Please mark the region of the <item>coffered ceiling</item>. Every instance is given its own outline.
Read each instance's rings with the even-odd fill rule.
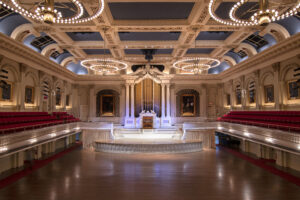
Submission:
[[[94,58],[111,57],[128,62],[133,65],[143,64],[147,62],[142,52],[143,49],[156,49],[152,63],[166,65],[165,70],[170,70],[171,64],[180,58],[198,56],[217,58],[222,61],[221,66],[210,70],[209,73],[218,73],[285,39],[284,33],[291,35],[300,33],[300,22],[299,17],[295,16],[276,22],[272,26],[238,27],[228,26],[218,23],[210,17],[208,10],[208,0],[166,0],[162,1],[156,0],[105,0],[105,7],[101,16],[90,22],[81,24],[49,25],[24,18],[3,7],[0,7],[0,32],[10,36],[19,27],[28,23],[33,25],[31,30],[21,41],[26,45],[41,53],[47,46],[55,44],[57,48],[53,48],[44,56],[49,56],[54,61],[76,73],[85,73],[78,61],[88,58]],[[227,19],[229,10],[237,0],[223,0],[217,2],[215,13],[223,19]],[[258,8],[258,2],[250,0],[236,12],[242,18],[248,18]],[[87,16],[97,9],[98,0],[81,0],[85,11],[84,15]],[[61,11],[71,16],[73,7],[69,0],[55,0],[56,4],[60,4]],[[40,0],[18,0],[29,8]],[[71,57],[66,63],[62,61]],[[37,34],[32,34],[35,30]]]

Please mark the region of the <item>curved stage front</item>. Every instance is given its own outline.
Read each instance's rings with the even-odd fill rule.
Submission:
[[[95,141],[95,151],[101,152],[120,153],[180,153],[197,152],[202,150],[202,142],[200,141],[179,141],[175,140],[171,141],[145,141],[131,140],[133,141],[127,140],[104,140],[102,141]]]

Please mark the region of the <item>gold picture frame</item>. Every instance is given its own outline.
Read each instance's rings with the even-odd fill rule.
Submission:
[[[181,116],[186,117],[192,117],[196,116],[196,98],[194,94],[183,94],[181,97],[181,103],[180,101],[181,109]]]
[[[296,88],[298,89],[298,96],[296,97],[291,97],[290,90],[290,83],[296,83],[297,85],[296,81],[298,80],[295,79],[287,81],[287,92],[288,100],[295,100],[300,99],[300,88]]]
[[[265,85],[264,88],[264,98],[265,96],[264,102],[267,103],[274,103],[275,100],[274,95],[274,85]],[[268,100],[268,89],[272,89],[272,92],[273,100],[271,101]]]
[[[255,90],[255,89],[251,91],[253,92],[254,91],[253,100],[255,101],[251,102],[250,91],[251,93],[250,89],[248,93],[248,98],[249,104],[255,104],[256,102],[256,90]]]
[[[100,116],[103,117],[114,117],[115,115],[115,97],[116,96],[112,95],[106,94],[108,95],[101,95],[100,98]]]
[[[26,86],[25,89],[25,103],[28,104],[34,104],[34,87],[28,86]]]
[[[10,99],[3,99],[3,88],[0,88],[0,101],[11,102],[13,101],[13,86],[12,82],[6,81],[6,84],[9,85],[10,89],[10,96],[9,94]]]

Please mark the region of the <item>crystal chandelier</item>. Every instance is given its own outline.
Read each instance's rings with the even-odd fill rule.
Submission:
[[[173,65],[174,68],[182,70],[187,72],[196,74],[200,74],[205,71],[206,71],[211,68],[213,68],[219,65],[220,63],[221,62],[217,59],[206,57],[196,57],[192,58],[187,58],[176,61]]]
[[[245,26],[266,25],[272,22],[284,19],[285,18],[295,15],[299,12],[300,4],[299,0],[295,3],[285,5],[283,10],[279,10],[278,6],[276,6],[278,7],[273,9],[269,8],[269,4],[268,0],[259,0],[259,7],[258,11],[253,14],[248,20],[241,19],[236,16],[236,11],[243,5],[249,1],[250,0],[240,0],[236,3],[234,5],[230,10],[229,13],[230,20],[225,20],[218,17],[214,12],[214,5],[216,1],[217,0],[210,0],[208,10],[209,8],[209,13],[212,18],[218,22],[226,25],[235,26]]]
[[[82,61],[81,60],[81,65],[86,68],[89,69],[90,69],[101,74],[113,73],[127,68],[128,67],[127,63],[112,59],[102,59],[94,58],[92,59],[86,59]]]
[[[104,7],[104,0],[98,0],[98,10],[92,15],[87,17],[83,17],[84,13],[84,9],[82,3],[78,0],[68,0],[71,2],[75,5],[76,9],[77,10],[75,15],[71,17],[63,17],[63,14],[57,10],[54,0],[44,0],[44,2],[34,6],[31,10],[27,9],[26,8],[19,0],[11,0],[13,6],[6,4],[1,0],[0,1],[0,5],[1,5],[25,17],[42,22],[50,24],[75,24],[84,23],[92,20],[100,16],[103,11]]]

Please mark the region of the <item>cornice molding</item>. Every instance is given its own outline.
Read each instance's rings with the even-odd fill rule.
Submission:
[[[71,82],[75,79],[77,75],[65,68],[64,68],[60,65],[52,61],[48,58],[33,50],[21,43],[1,33],[0,34],[0,54],[7,58],[27,65],[38,70],[41,70],[50,75],[53,75],[63,80],[67,80]]]
[[[297,34],[273,46],[238,64],[220,73],[223,82],[224,82],[242,75],[243,74],[247,74],[259,69],[269,66],[272,66],[272,64],[283,61],[289,59],[298,55],[300,50],[300,33]]]
[[[225,82],[229,80],[252,72],[273,64],[290,58],[299,56],[300,46],[300,33],[299,33],[277,44],[230,68],[219,74],[199,75],[182,75],[178,74],[174,75],[172,82],[195,81],[199,81],[213,83]],[[4,57],[25,64],[30,67],[40,70],[48,74],[73,83],[75,82],[79,84],[86,82],[94,81],[99,82],[104,81],[124,81],[124,78],[120,75],[107,76],[87,75],[77,75],[46,57],[15,40],[1,33],[0,34],[0,54]]]

